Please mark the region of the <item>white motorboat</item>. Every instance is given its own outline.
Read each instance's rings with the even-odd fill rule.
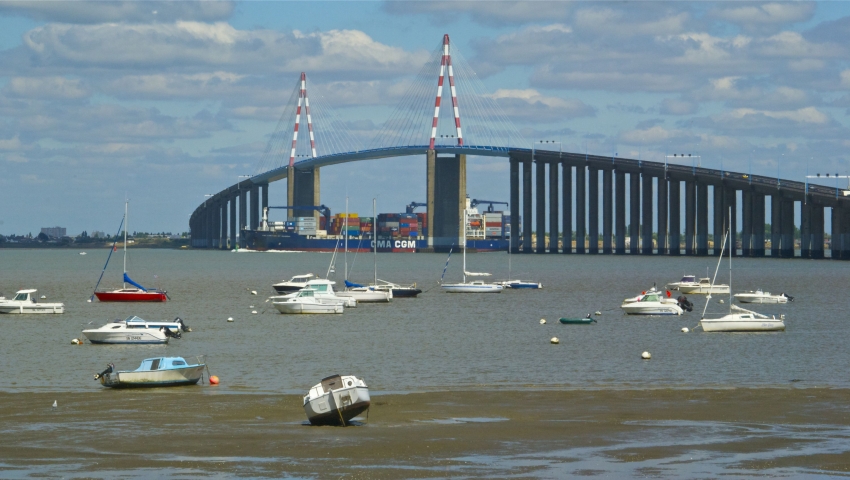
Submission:
[[[694,285],[698,283],[697,278],[693,275],[685,275],[677,282],[673,282],[666,284],[665,288],[672,290],[678,290],[680,285]]]
[[[393,297],[392,289],[384,290],[379,290],[375,288],[365,286],[346,281],[346,289],[340,292],[336,292],[336,295],[340,297],[345,297],[354,299],[358,302],[365,303],[382,303],[391,302]]]
[[[166,344],[170,338],[181,338],[182,332],[191,330],[178,318],[174,321],[147,321],[137,316],[131,316],[124,320],[116,320],[108,323],[98,328],[82,330],[83,335],[93,344]]]
[[[271,285],[278,294],[291,293],[296,292],[301,289],[306,287],[308,282],[316,276],[310,272],[309,274],[297,275],[293,276],[290,280]]]
[[[659,292],[655,291],[648,291],[637,297],[627,299],[622,303],[620,308],[628,315],[682,315],[684,311],[677,300],[671,298],[667,298]]]
[[[682,277],[682,281],[672,283],[667,285],[667,287],[672,289],[674,284],[676,289],[685,294],[690,294],[695,293],[705,295],[712,293],[729,293],[729,285],[719,284],[712,284],[710,278],[701,278],[698,280],[692,281],[685,281],[686,278],[694,278],[687,274],[686,276]]]
[[[759,290],[735,294],[732,296],[742,303],[778,304],[783,304],[793,300],[793,298],[784,293],[778,294],[772,294],[769,292],[765,292],[760,289]]]
[[[0,300],[0,313],[7,314],[60,314],[64,313],[64,303],[42,303],[37,300],[37,289],[26,289],[17,291],[15,297],[9,300]]]
[[[441,287],[444,292],[455,293],[501,293],[505,287],[497,283],[487,283],[481,280],[467,281],[468,276],[476,277],[479,276],[490,276],[490,273],[470,272],[466,270],[466,243],[468,223],[468,210],[470,207],[470,201],[467,197],[467,207],[464,211],[463,221],[462,225],[464,234],[463,239],[463,280],[461,283],[447,284],[442,284],[442,277],[441,280]],[[448,259],[445,266],[448,267]],[[445,276],[445,267],[443,274]]]
[[[368,387],[364,381],[354,376],[346,376],[334,375],[325,378],[319,383],[312,387],[303,399],[303,405],[309,421],[313,425],[329,425],[346,426],[353,418],[367,410],[370,406],[370,397]]]
[[[100,381],[104,387],[122,388],[161,387],[197,384],[202,377],[205,365],[199,358],[195,364],[190,364],[182,357],[158,357],[145,359],[137,369],[132,371],[114,371],[114,364],[108,364],[107,369],[94,375],[94,379]]]
[[[340,304],[346,307],[357,307],[357,301],[353,298],[337,296],[333,286],[336,282],[325,279],[314,279],[307,282],[305,287],[314,290],[313,296],[318,299],[320,303],[332,305]],[[272,301],[283,301],[297,296],[297,291],[286,295],[274,296],[268,298]]]
[[[305,288],[297,292],[295,297],[273,302],[273,304],[278,311],[283,314],[342,314],[344,308],[342,304],[332,304],[324,303],[314,296],[315,291],[309,288]]]
[[[778,319],[773,316],[769,316],[745,309],[732,304],[732,296],[730,292],[729,305],[729,313],[715,318],[706,318],[706,311],[711,297],[710,293],[706,300],[706,304],[699,324],[705,332],[752,332],[785,331],[784,315],[780,315]],[[729,235],[728,227],[724,236],[715,276],[717,275]],[[732,252],[730,247],[729,252],[729,286],[732,282]],[[729,215],[731,219],[731,210]]]

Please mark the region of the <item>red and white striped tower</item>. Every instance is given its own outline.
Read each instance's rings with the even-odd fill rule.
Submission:
[[[309,101],[306,88],[306,73],[302,71],[300,81],[301,85],[296,112],[296,116],[292,143],[291,148],[291,153],[289,163],[289,167],[294,165],[295,154],[298,134],[301,121],[301,116],[302,98],[304,103],[311,148],[312,157],[315,158],[316,154],[315,142],[310,112]]]
[[[449,35],[445,34],[443,40],[443,52],[439,77],[437,93],[435,104],[435,111],[432,123],[432,127],[430,141],[430,150],[434,149],[441,102],[443,92],[444,76],[448,73],[456,131],[458,142],[458,146],[463,146],[463,142],[456,90],[454,80],[451,60]]]

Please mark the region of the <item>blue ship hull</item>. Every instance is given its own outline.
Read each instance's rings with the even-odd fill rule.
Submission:
[[[293,232],[261,231],[242,230],[242,236],[246,241],[239,247],[261,251],[273,250],[290,251],[308,251],[331,252],[338,248],[344,248],[345,240],[332,238],[318,238],[310,236],[299,235]],[[435,251],[427,246],[427,240],[417,239],[405,239],[377,238],[377,252],[412,253],[430,251]],[[484,240],[467,240],[467,249],[481,251],[507,251],[509,241],[500,239],[488,239]],[[370,252],[372,247],[372,238],[348,237],[348,251],[353,252]]]

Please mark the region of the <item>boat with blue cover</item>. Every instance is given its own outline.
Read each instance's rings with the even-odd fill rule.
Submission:
[[[138,369],[131,371],[114,371],[114,364],[110,363],[104,371],[94,375],[94,379],[100,381],[103,386],[117,388],[128,388],[161,387],[198,384],[203,375],[203,371],[206,366],[200,357],[196,359],[196,363],[190,364],[182,357],[156,357],[143,360]]]

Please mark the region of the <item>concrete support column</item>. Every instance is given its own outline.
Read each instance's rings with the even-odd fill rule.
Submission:
[[[641,204],[641,229],[642,245],[641,254],[651,255],[653,251],[653,241],[652,237],[653,229],[653,208],[652,204],[653,190],[653,177],[645,173],[642,175]]]
[[[237,216],[236,211],[238,195],[239,194],[235,193],[230,196],[229,203],[230,218],[229,227],[229,243],[228,248],[232,249],[236,248],[237,244]]]
[[[599,254],[599,169],[595,168],[588,168],[589,179],[588,180],[588,247],[588,254]]]
[[[259,219],[260,215],[259,208],[259,185],[252,185],[250,191],[250,226],[252,230],[256,230],[259,225]]]
[[[794,220],[794,213],[795,201],[783,198],[780,202],[781,206],[781,218],[780,227],[781,235],[780,256],[783,258],[791,258],[795,257]]]
[[[215,210],[211,204],[207,204],[204,209],[204,225],[205,241],[204,248],[213,248],[214,224],[214,218],[213,211]]]
[[[695,237],[696,195],[695,181],[690,180],[685,182],[685,255],[694,255],[695,251],[694,244]]]
[[[680,181],[671,179],[669,183],[669,255],[681,255],[681,198]]]
[[[563,248],[562,252],[566,254],[573,252],[572,247],[572,234],[573,230],[572,211],[572,199],[573,195],[572,188],[573,175],[572,170],[572,166],[563,162],[562,192],[563,190],[562,203],[562,219],[563,241]]]
[[[733,256],[737,256],[737,241],[738,237],[737,230],[737,191],[733,188],[726,188],[726,201],[727,211],[731,211],[730,226],[730,235],[728,241],[728,248],[730,248]]]
[[[519,234],[520,230],[519,225],[519,160],[515,156],[511,156],[509,161],[510,163],[510,239],[510,251],[513,253],[518,253],[519,241]],[[433,191],[433,185],[429,182],[428,187],[429,191]],[[429,245],[433,244],[432,243],[429,230]],[[429,226],[433,219],[429,216]],[[431,161],[429,156],[429,166]]]
[[[626,242],[625,244],[626,233],[626,173],[618,170],[615,174],[615,204],[616,208],[615,219],[615,254],[626,254]]]
[[[775,192],[771,197],[771,257],[776,257],[777,259],[780,255],[781,235],[781,231],[780,227],[781,223],[781,201],[778,192]]]
[[[708,185],[701,182],[696,182],[696,254],[702,256],[708,255]]]
[[[312,168],[300,169],[296,168],[294,171],[294,185],[293,206],[306,206],[310,207],[320,205],[320,172],[319,168]],[[295,217],[311,217],[318,218],[319,212],[311,208],[309,209],[293,209]],[[252,203],[251,207],[252,211],[258,207],[259,199],[259,195],[254,193],[255,188],[252,186]]]
[[[825,257],[824,250],[825,214],[823,205],[816,204],[812,204],[811,215],[811,242],[810,246],[811,258],[818,259],[822,259]]]
[[[583,164],[576,167],[576,253],[585,253],[586,249],[585,244],[586,238],[586,166]]]
[[[604,255],[613,253],[612,244],[612,229],[613,211],[612,170],[605,168],[602,172],[602,183],[603,187],[602,192],[603,216],[602,217],[602,247]]]
[[[545,227],[546,217],[546,204],[545,165],[545,161],[537,160],[535,164],[536,176],[535,196],[536,238],[535,253],[545,253],[545,237],[546,231]]]
[[[765,198],[764,194],[758,193],[753,193],[753,221],[752,234],[751,249],[753,257],[765,257]]]
[[[440,250],[448,250],[454,246],[464,248],[462,227],[463,219],[463,212],[466,207],[466,155],[454,155],[440,156],[433,150],[429,150],[426,154],[427,168],[427,189],[428,217],[429,221],[428,234],[431,247]]]
[[[288,166],[287,169],[287,206],[295,206],[295,171],[294,166]],[[293,221],[296,215],[294,209],[287,209],[287,218],[289,221]]]
[[[812,234],[812,215],[813,205],[810,198],[802,202],[801,209],[801,224],[800,228],[801,232],[801,258],[811,258]]]
[[[746,189],[742,191],[742,256],[747,257],[752,256],[752,249],[753,217],[753,194],[751,190]]]
[[[630,188],[629,197],[630,197],[629,214],[629,240],[630,244],[629,249],[629,254],[636,254],[640,253],[639,246],[640,206],[640,175],[637,173],[629,173]]]
[[[243,229],[247,228],[248,224],[247,215],[247,204],[248,190],[246,187],[242,187],[239,192],[239,213],[238,234],[240,237],[240,245],[244,246]]]
[[[228,203],[226,199],[220,204],[220,234],[219,249],[227,249],[228,243],[227,241],[228,237]]]
[[[724,199],[724,187],[715,184],[713,194],[714,215],[713,220],[713,255],[720,256],[726,226],[728,222]]]
[[[552,162],[548,164],[549,176],[549,237],[550,241],[549,250],[550,253],[558,253],[559,249],[559,162]]]
[[[850,207],[843,203],[838,206],[833,208],[833,238],[832,253],[834,259],[850,260]]]
[[[531,180],[532,172],[532,162],[529,160],[522,163],[522,229],[522,253],[530,253],[532,250],[532,241],[531,237],[532,231],[532,184]]]
[[[657,178],[657,254],[663,255],[668,253],[668,182],[664,175]]]

